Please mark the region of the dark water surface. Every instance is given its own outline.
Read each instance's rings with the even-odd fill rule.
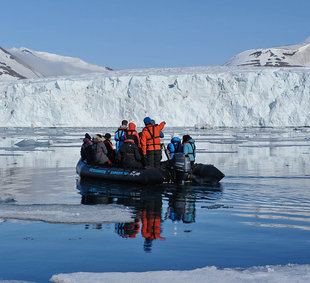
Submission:
[[[23,280],[46,283],[53,274],[77,272],[136,271],[193,269],[213,265],[219,267],[243,267],[294,263],[299,264],[310,263],[310,128],[266,129],[215,129],[203,130],[172,128],[165,131],[165,144],[173,134],[180,136],[188,132],[196,141],[198,151],[197,162],[215,164],[226,176],[218,187],[191,185],[178,186],[169,184],[151,187],[79,181],[75,173],[75,166],[79,156],[79,149],[85,129],[62,128],[53,129],[1,128],[0,133],[0,206],[12,206],[18,213],[21,206],[30,204],[29,216],[36,213],[35,205],[59,204],[65,207],[76,204],[93,205],[97,204],[122,205],[131,209],[134,216],[133,222],[127,223],[64,224],[14,219],[14,214],[8,217],[0,216],[0,279]],[[113,132],[112,129],[87,129],[91,134]]]

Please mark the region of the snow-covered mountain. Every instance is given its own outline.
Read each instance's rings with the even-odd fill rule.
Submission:
[[[99,72],[104,72],[110,70],[109,68],[101,66],[90,64],[78,58],[63,56],[58,55],[45,52],[32,51],[32,50],[23,47],[21,48],[15,48],[9,49],[9,52],[19,59],[23,62],[30,66],[45,77],[58,76],[77,75],[86,73]]]
[[[77,75],[96,72],[106,72],[112,70],[106,67],[90,64],[78,58],[62,56],[45,52],[32,51],[32,50],[25,48],[13,48],[8,50],[8,51],[0,47],[0,81],[4,81],[22,79],[29,79],[43,77]]]
[[[245,51],[235,56],[228,61],[225,65],[228,66],[255,66],[278,67],[310,67],[310,36],[306,40],[299,44],[284,46],[270,48],[264,49],[253,49]]]
[[[0,81],[15,80],[17,79],[34,78],[42,77],[42,75],[38,73],[33,69],[22,61],[12,55],[11,53],[4,49],[0,47]]]
[[[197,67],[162,69],[144,69],[116,71],[76,76],[13,81],[0,83],[0,126],[22,126],[26,127],[43,126],[63,126],[74,127],[78,126],[117,127],[124,118],[134,122],[139,126],[143,126],[143,118],[148,115],[158,122],[165,120],[168,126],[200,126],[223,127],[272,127],[295,126],[310,126],[310,68],[223,67],[218,66]]]

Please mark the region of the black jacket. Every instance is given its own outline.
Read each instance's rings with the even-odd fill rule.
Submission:
[[[115,156],[116,154],[114,149],[111,143],[112,142],[107,141],[109,140],[104,140],[104,144],[106,147],[107,151],[107,155],[110,161],[113,163],[115,162]]]
[[[96,156],[95,152],[93,148],[93,143],[88,138],[84,138],[83,143],[81,147],[81,156],[82,160],[86,160],[88,164],[94,164],[96,160]]]
[[[142,168],[141,157],[137,146],[134,142],[133,140],[125,140],[124,144],[121,146],[117,154],[116,158],[120,165],[125,168]]]

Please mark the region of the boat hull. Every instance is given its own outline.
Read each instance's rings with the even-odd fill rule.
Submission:
[[[111,167],[91,166],[79,159],[76,169],[77,174],[82,178],[101,179],[116,182],[126,182],[146,185],[151,184],[161,184],[165,182],[176,183],[192,182],[200,184],[216,184],[225,176],[222,172],[212,165],[200,164],[194,164],[190,173],[185,173],[181,170],[176,170],[169,166],[165,166],[161,169],[154,168],[150,169],[126,169],[115,167]]]
[[[93,178],[112,181],[119,182],[127,182],[141,184],[145,185],[148,184],[162,184],[165,180],[165,179],[160,169],[126,169],[114,167],[91,166],[87,164],[80,159],[76,167],[77,174],[82,178]]]

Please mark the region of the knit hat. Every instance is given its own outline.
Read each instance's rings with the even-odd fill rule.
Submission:
[[[144,120],[143,120],[145,125],[151,124],[152,121],[150,117],[145,117]]]
[[[87,133],[85,134],[85,138],[89,139],[90,140],[91,140],[91,136]]]
[[[190,135],[184,135],[183,138],[183,143],[188,141],[192,139]]]
[[[105,139],[110,139],[111,138],[111,134],[110,133],[106,133],[104,136]]]

